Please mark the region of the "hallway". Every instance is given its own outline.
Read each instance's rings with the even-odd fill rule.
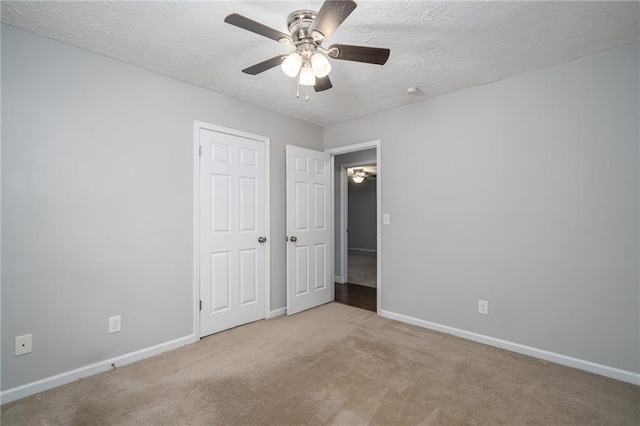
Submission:
[[[349,249],[348,256],[348,283],[374,288],[377,288],[377,277],[376,252],[364,251]]]
[[[341,303],[375,312],[377,311],[377,265],[376,252],[372,252],[357,250],[349,250],[348,265],[348,283],[345,284],[335,283],[335,301]]]

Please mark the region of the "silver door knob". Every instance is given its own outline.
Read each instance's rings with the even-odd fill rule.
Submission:
[[[261,243],[265,243],[267,240],[267,238],[263,236],[262,236],[258,238],[258,242]]]
[[[297,241],[297,237],[293,236],[292,236],[288,239],[292,242],[296,242]]]

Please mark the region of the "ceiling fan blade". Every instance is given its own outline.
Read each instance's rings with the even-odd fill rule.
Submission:
[[[242,70],[245,74],[256,75],[270,69],[275,67],[281,65],[282,61],[285,56],[279,54],[278,56],[271,58]]]
[[[333,33],[351,13],[357,6],[356,2],[352,0],[326,0],[319,11],[310,29],[310,34],[316,39],[328,39]]]
[[[257,22],[238,14],[234,13],[227,16],[224,21],[230,24],[255,33],[274,40],[285,43],[293,43],[291,36]]]
[[[320,92],[326,90],[327,90],[333,87],[331,82],[328,76],[321,78],[316,78],[316,83],[314,87],[315,92]]]
[[[361,62],[373,64],[384,65],[386,62],[390,54],[390,50],[385,48],[379,48],[362,46],[358,46],[339,44],[334,44],[329,49],[329,56],[336,59],[343,60]]]

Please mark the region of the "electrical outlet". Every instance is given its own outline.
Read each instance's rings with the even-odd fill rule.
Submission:
[[[27,334],[29,335],[15,336],[14,356],[19,356],[31,353],[32,351],[32,334]]]
[[[488,303],[490,302],[483,300],[478,300],[478,312],[479,314],[488,315]]]
[[[118,316],[114,316],[109,318],[109,323],[108,330],[109,334],[116,333],[121,331],[121,317],[119,314]]]

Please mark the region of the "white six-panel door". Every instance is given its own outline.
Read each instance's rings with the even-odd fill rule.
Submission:
[[[331,268],[333,256],[332,244],[332,205],[330,201],[331,192],[330,155],[325,153],[287,145],[286,152],[287,265],[287,315],[293,314],[332,301],[334,295],[333,276]]]
[[[200,297],[201,301],[200,322],[200,337],[250,322],[265,318],[266,310],[265,304],[266,264],[267,242],[259,242],[260,237],[266,237],[266,215],[265,142],[221,131],[216,131],[199,127],[199,141],[201,149],[200,160],[199,253]]]

